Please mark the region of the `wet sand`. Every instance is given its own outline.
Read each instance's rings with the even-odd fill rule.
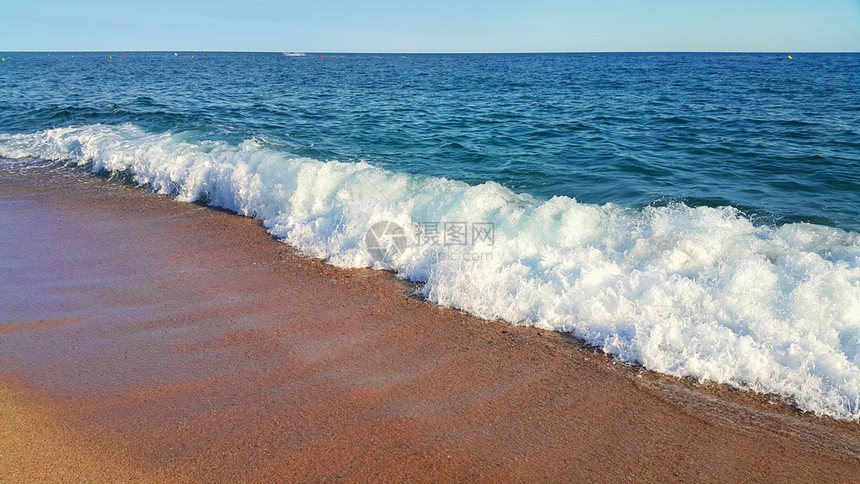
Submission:
[[[860,477],[860,424],[802,414],[770,397],[658,375],[605,357],[565,335],[485,321],[410,297],[410,289],[387,272],[339,269],[299,254],[268,236],[257,221],[182,202],[64,168],[0,172],[0,407],[0,482],[228,481],[579,480],[646,482],[678,481],[757,481],[856,482]]]

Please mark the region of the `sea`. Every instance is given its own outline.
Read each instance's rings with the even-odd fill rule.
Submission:
[[[275,238],[338,267],[371,267],[395,273],[429,301],[491,319],[569,333],[611,355],[655,371],[775,395],[805,412],[860,421],[860,54],[603,53],[470,55],[166,52],[0,53],[0,168],[47,164],[111,176],[182,201],[194,201],[260,219]]]

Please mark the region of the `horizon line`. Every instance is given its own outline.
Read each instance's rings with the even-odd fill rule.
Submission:
[[[319,55],[353,55],[357,54],[370,55],[500,55],[533,54],[786,54],[790,53],[803,54],[858,54],[860,51],[794,51],[790,50],[742,51],[678,50],[680,51],[666,50],[594,51],[521,51],[475,52],[470,51],[460,52],[400,52],[348,51],[310,51],[224,50],[187,49],[175,50],[124,50],[120,49],[104,50],[11,50],[5,51],[0,48],[0,52],[11,53],[105,53],[119,52],[142,53],[180,53],[230,53],[273,54],[298,53]]]

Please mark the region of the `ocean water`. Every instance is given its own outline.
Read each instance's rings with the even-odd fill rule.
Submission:
[[[303,251],[343,267],[377,267],[421,283],[419,291],[433,302],[485,317],[572,333],[611,354],[667,374],[705,379],[783,396],[805,411],[860,421],[860,55],[847,54],[671,54],[383,55],[336,54],[119,52],[113,53],[6,53],[0,65],[0,157],[9,165],[48,160],[110,173],[181,200],[196,200],[262,219],[272,234]]]

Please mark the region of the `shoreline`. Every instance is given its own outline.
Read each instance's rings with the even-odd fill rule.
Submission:
[[[3,236],[0,329],[0,402],[4,421],[23,422],[19,429],[50,449],[53,436],[38,432],[30,421],[53,421],[81,439],[97,442],[107,457],[84,468],[81,448],[48,456],[0,443],[0,479],[27,480],[26,469],[46,462],[78,472],[175,480],[373,479],[382,480],[590,479],[631,481],[776,479],[847,481],[860,477],[860,424],[802,414],[784,404],[769,404],[770,397],[714,384],[697,384],[636,368],[590,350],[569,335],[487,321],[417,300],[392,274],[366,269],[343,270],[301,255],[266,234],[258,221],[161,196],[63,167],[0,172],[0,218],[9,229]],[[40,417],[28,420],[21,414],[29,409]]]

